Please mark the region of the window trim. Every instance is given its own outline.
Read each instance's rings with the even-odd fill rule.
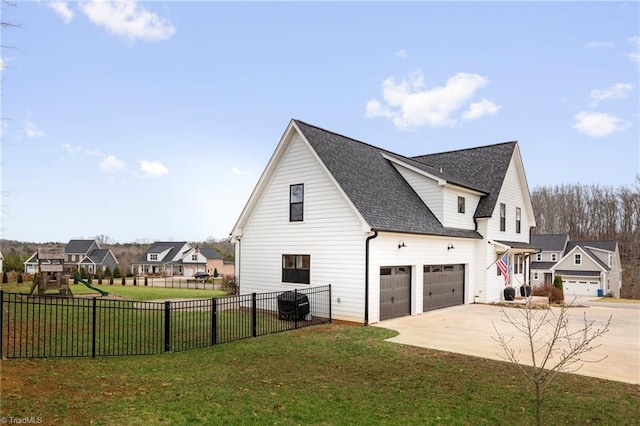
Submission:
[[[293,184],[289,186],[289,222],[304,222],[304,186],[303,182],[298,184]],[[299,187],[301,188],[301,201],[293,201],[294,194],[293,193],[294,189]],[[299,215],[294,218],[294,207],[299,207],[300,208]]]
[[[521,209],[520,207],[516,207],[516,233],[520,234],[521,232]]]
[[[500,229],[501,233],[506,231],[506,204],[504,203],[500,203]]]
[[[310,262],[311,255],[307,254],[282,254],[282,261],[281,265],[282,271],[282,283],[291,284],[303,284],[310,285]],[[287,257],[293,257],[293,267],[285,267],[287,264]],[[307,267],[304,266],[306,262]]]
[[[457,209],[458,213],[463,214],[465,214],[465,206],[466,202],[465,197],[459,196],[458,195]]]
[[[542,254],[540,253],[536,253],[536,261],[542,261]]]
[[[551,261],[556,262],[557,260],[557,255],[556,253],[552,253],[551,256]]]
[[[575,253],[574,256],[574,265],[582,265],[582,257],[581,253]]]

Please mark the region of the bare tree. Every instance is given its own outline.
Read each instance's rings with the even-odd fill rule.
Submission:
[[[526,340],[531,360],[531,366],[522,363],[520,359],[520,352],[510,347],[514,337],[508,337],[500,332],[494,323],[492,323],[497,336],[493,338],[498,342],[505,354],[504,359],[517,365],[520,371],[534,386],[536,399],[535,413],[537,426],[541,424],[541,411],[545,394],[556,375],[561,372],[575,373],[587,362],[601,362],[605,357],[593,360],[583,359],[584,355],[601,346],[600,344],[594,346],[594,340],[608,332],[611,320],[610,316],[603,328],[594,328],[594,321],[588,321],[585,313],[583,322],[578,329],[570,329],[568,314],[569,306],[565,304],[558,308],[543,309],[534,309],[529,303],[524,309],[512,309],[520,314],[520,318],[512,318],[503,308],[504,322],[512,326]]]

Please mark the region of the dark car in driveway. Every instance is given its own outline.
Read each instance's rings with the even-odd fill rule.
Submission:
[[[199,279],[205,279],[205,280],[209,278],[210,276],[211,275],[205,272],[200,271],[195,273],[194,278]]]

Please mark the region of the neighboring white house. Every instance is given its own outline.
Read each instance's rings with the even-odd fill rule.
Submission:
[[[530,229],[535,222],[525,173],[517,141],[416,157],[407,157],[292,119],[232,231],[232,241],[235,245],[236,275],[242,293],[277,291],[332,284],[332,313],[334,318],[367,324],[404,315],[415,315],[432,309],[477,301],[492,302],[502,299],[505,282],[494,262],[506,253],[509,261],[509,283],[517,287],[523,285],[528,274],[528,256],[536,251],[529,243]]]
[[[536,245],[542,249],[541,253],[544,257],[542,262],[532,262],[531,269],[531,285],[549,284],[553,282],[553,278],[557,275],[562,276],[565,299],[575,295],[596,297],[608,294],[619,298],[622,284],[622,270],[619,249],[616,241],[569,241],[568,235],[532,235],[532,244]],[[552,251],[549,243],[553,240],[557,241]],[[559,255],[560,240],[565,242]]]
[[[108,268],[112,271],[117,267],[118,262],[113,252],[109,249],[102,249],[96,240],[70,240],[65,246],[64,250],[65,256],[64,269],[69,272],[76,268],[78,269],[83,268],[89,273],[96,273],[100,270],[104,270]],[[38,272],[38,251],[28,258],[24,263],[24,272],[28,274],[34,274]]]
[[[224,257],[213,249],[193,247],[188,242],[155,242],[150,246],[142,257],[131,264],[132,272],[138,275],[155,275],[192,277],[197,272],[206,272],[213,275],[216,270],[221,275],[234,275],[234,265],[227,262]]]

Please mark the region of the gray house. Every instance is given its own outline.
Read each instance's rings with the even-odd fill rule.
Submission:
[[[82,267],[88,273],[95,273],[106,270],[107,267],[112,271],[117,267],[118,262],[111,249],[102,249],[96,240],[83,240],[75,239],[69,241],[64,248],[65,258],[64,267],[65,271],[70,272],[76,267],[79,271]],[[38,269],[38,255],[37,252],[24,262],[24,272],[30,274],[37,273]]]
[[[532,243],[542,250],[531,264],[531,282],[533,286],[552,283],[554,276],[562,276],[565,298],[575,295],[596,297],[608,294],[619,298],[622,281],[622,270],[619,249],[616,241],[570,241],[566,234],[559,235],[532,235]]]

